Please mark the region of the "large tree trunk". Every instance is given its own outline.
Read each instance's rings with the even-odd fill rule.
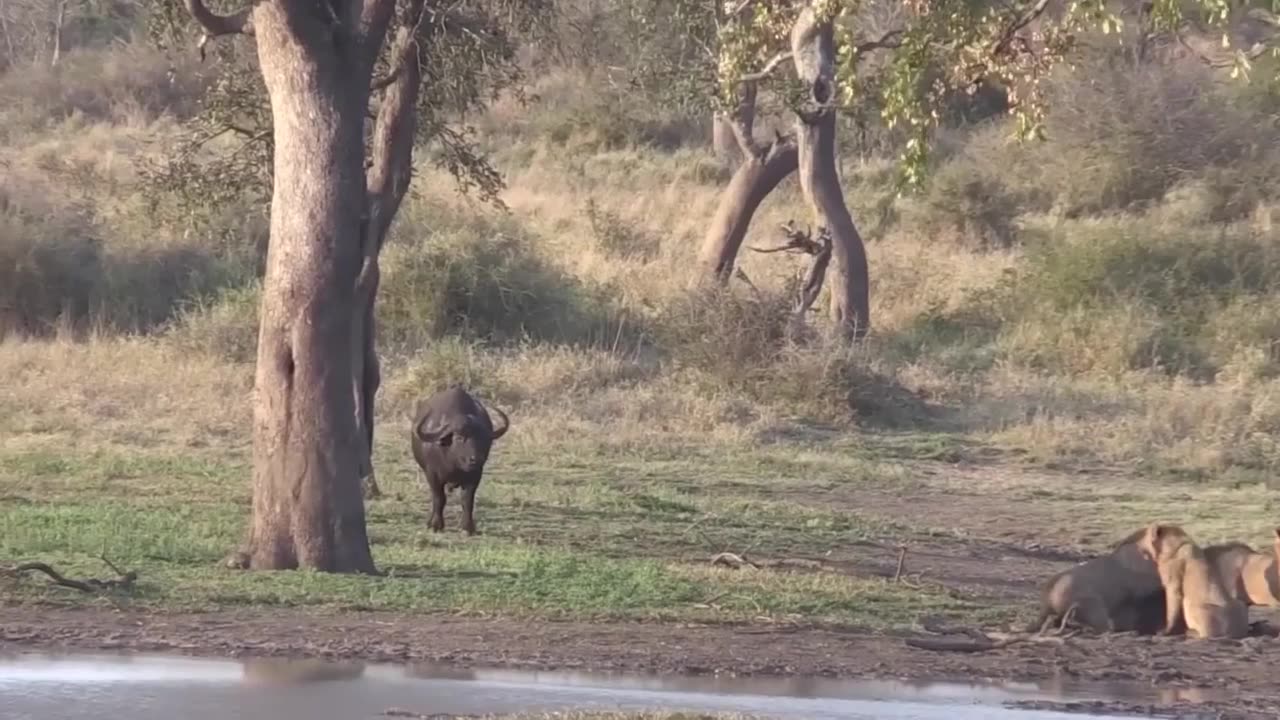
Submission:
[[[274,139],[274,170],[269,249],[263,295],[254,402],[254,482],[252,523],[247,551],[249,566],[256,569],[288,569],[300,567],[339,572],[376,572],[368,544],[358,465],[365,442],[358,431],[352,389],[351,344],[357,275],[361,266],[360,236],[366,200],[362,135],[369,90],[369,63],[348,31],[355,18],[341,18],[350,23],[345,29],[307,3],[277,0],[259,3],[252,12],[260,63],[272,107]]]
[[[833,244],[834,272],[829,284],[831,293],[831,317],[843,335],[855,338],[862,338],[870,328],[869,297],[869,276],[865,247],[845,203],[840,184],[836,160],[836,118],[834,104],[834,76],[835,52],[833,27],[829,21],[820,22],[810,6],[802,11],[793,28],[791,39],[793,56],[799,79],[808,85],[810,107],[797,110],[797,128],[801,185],[819,226],[827,228]]]
[[[787,138],[778,137],[768,147],[762,147],[753,139],[756,96],[756,83],[744,81],[739,104],[730,115],[716,115],[717,126],[731,134],[738,149],[737,154],[741,161],[722,195],[714,217],[708,227],[700,250],[699,261],[702,268],[699,279],[726,282],[732,275],[737,257],[755,212],[767,196],[789,175],[797,169],[798,157],[796,145]]]

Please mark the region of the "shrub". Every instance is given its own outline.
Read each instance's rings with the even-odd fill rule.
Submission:
[[[225,288],[208,297],[195,299],[182,309],[168,335],[179,347],[241,363],[251,363],[256,359],[261,293],[260,283],[256,281],[247,285]]]
[[[654,321],[653,335],[659,348],[678,366],[696,370],[727,385],[737,387],[750,386],[756,379],[756,373],[776,361],[787,345],[787,326],[791,319],[794,295],[783,290],[762,289],[750,291],[732,286],[698,288],[676,296],[660,310]]]
[[[0,181],[0,326],[0,333],[47,334],[58,325],[84,331],[91,324],[106,330],[149,332],[170,322],[186,302],[251,280],[259,263],[260,237],[254,237],[246,225],[243,237],[208,237],[201,231],[175,237],[170,229],[142,217],[143,211],[138,207],[116,208],[109,226],[98,217],[104,210],[74,199],[75,192],[54,192],[47,177],[15,174]]]
[[[38,65],[0,74],[0,139],[10,138],[23,131],[36,130],[56,124],[75,116],[87,119],[127,123],[135,118],[154,118],[166,113],[184,116],[192,112],[202,92],[205,80],[191,61],[170,62],[158,51],[140,45],[70,52],[57,67]]]
[[[1211,377],[1246,344],[1257,343],[1266,353],[1275,339],[1267,337],[1266,324],[1240,334],[1224,348],[1223,322],[1239,323],[1241,307],[1265,301],[1280,280],[1280,248],[1260,234],[1238,227],[1167,229],[1138,219],[1074,225],[1071,233],[1040,244],[1027,259],[1026,266],[1005,289],[995,308],[1004,322],[1001,332],[1002,353],[1012,362],[1061,371],[1100,370],[1111,373],[1150,368],[1204,378]]]
[[[485,342],[506,343],[526,339],[556,342],[586,342],[598,336],[611,324],[613,311],[599,290],[588,287],[549,264],[534,251],[532,238],[518,223],[484,214],[468,214],[445,208],[408,207],[397,227],[395,240],[383,251],[383,273],[378,312],[380,337],[389,345],[412,348],[452,332]]]
[[[658,239],[639,229],[616,214],[597,205],[593,199],[589,198],[586,205],[585,212],[597,247],[606,255],[623,259],[652,260],[660,251],[660,243]]]

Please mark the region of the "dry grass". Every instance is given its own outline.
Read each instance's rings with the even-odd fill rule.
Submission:
[[[1276,326],[1267,320],[1277,300],[1264,289],[1228,297],[1201,321],[1195,342],[1208,348],[1210,375],[1171,376],[1139,361],[1155,327],[1180,327],[1144,298],[1123,296],[1072,304],[1069,286],[1046,289],[1069,304],[1035,312],[989,299],[1019,273],[1042,283],[1065,282],[1057,265],[1036,265],[1038,254],[1022,246],[994,249],[942,242],[902,224],[870,244],[876,337],[854,353],[824,347],[796,348],[770,335],[765,299],[736,283],[737,305],[691,315],[674,310],[686,305],[702,219],[710,213],[720,188],[696,170],[709,159],[694,150],[663,154],[629,148],[577,157],[544,147],[508,172],[509,218],[450,193],[448,178],[427,167],[388,248],[383,317],[389,376],[379,402],[388,417],[404,411],[417,393],[462,378],[534,422],[530,443],[593,432],[623,445],[662,444],[669,435],[700,442],[739,444],[803,432],[815,422],[847,421],[851,391],[912,405],[916,430],[949,432],[1015,450],[1043,463],[1086,462],[1205,475],[1266,473],[1280,462],[1270,436],[1277,427]],[[235,378],[242,394],[253,347],[256,291],[232,285],[181,312],[176,332],[150,341],[119,339],[104,331],[92,341],[9,341],[0,356],[6,368],[38,367],[51,392],[32,394],[8,423],[31,428],[52,408],[73,408],[79,399],[57,399],[88,368],[102,367],[101,383],[129,382],[149,404],[164,397],[145,385],[173,364],[217,378]],[[1060,247],[1087,250],[1141,229],[1135,244],[1157,236],[1175,259],[1184,246],[1215,253],[1221,228],[1190,239],[1178,207],[1194,200],[1179,195],[1131,221],[1023,219],[1026,227],[1049,227]],[[192,417],[227,408],[222,383],[193,383],[182,404],[124,416],[119,425],[183,427]],[[806,217],[794,187],[785,187],[762,207],[749,245],[768,244],[778,222]],[[742,266],[758,287],[776,295],[799,268],[795,260],[745,253]],[[618,226],[609,232],[644,238],[655,250],[630,254],[600,240],[602,221]],[[113,230],[123,249],[132,214],[95,212],[92,221]],[[1265,238],[1271,215],[1263,206],[1231,236]],[[131,244],[153,254],[167,242],[163,235]],[[90,137],[136,133],[97,125]],[[1085,261],[1064,254],[1072,274]],[[119,144],[99,142],[104,153],[121,153]],[[130,375],[115,379],[112,368],[130,367]],[[68,217],[54,206],[49,218]]]

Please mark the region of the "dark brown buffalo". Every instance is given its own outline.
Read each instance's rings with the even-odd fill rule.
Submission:
[[[423,473],[432,497],[431,530],[438,532],[444,529],[444,511],[447,491],[462,487],[463,529],[469,535],[475,535],[474,498],[493,443],[508,431],[510,424],[507,414],[496,408],[492,409],[501,418],[502,424],[496,428],[484,406],[474,398],[460,385],[454,384],[418,402],[411,434],[412,453]]]

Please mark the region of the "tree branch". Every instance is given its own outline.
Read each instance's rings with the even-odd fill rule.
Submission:
[[[184,0],[186,8],[191,16],[203,28],[203,33],[198,44],[201,60],[205,60],[205,47],[212,38],[225,35],[236,34],[253,35],[252,16],[252,5],[226,16],[216,14],[208,9],[203,0]]]
[[[1045,12],[1049,4],[1049,0],[1038,0],[1034,5],[1030,7],[1024,15],[1016,22],[1012,28],[1012,32],[1016,32],[1026,27],[1029,23],[1033,21]]]
[[[393,42],[392,55],[394,67],[388,77],[378,83],[387,91],[379,107],[374,126],[369,170],[367,176],[368,218],[363,244],[365,267],[375,262],[392,220],[407,189],[412,170],[413,139],[416,127],[415,111],[421,80],[418,33],[423,16],[424,0],[413,0],[406,23],[398,28]],[[359,284],[364,285],[363,270]]]
[[[1049,0],[1039,0],[1030,7],[1009,26],[1001,35],[992,50],[998,53],[1005,49],[1017,33],[1043,14],[1048,8]]]
[[[905,31],[901,29],[895,29],[884,33],[879,39],[865,42],[855,45],[855,51],[856,55],[862,55],[876,50],[885,49],[895,49],[901,46],[902,42],[902,37]]]
[[[767,62],[763,68],[758,72],[745,75],[741,78],[741,82],[745,83],[749,82],[753,83],[762,81],[768,78],[776,71],[778,67],[792,58],[792,51],[784,51],[777,54]]]

